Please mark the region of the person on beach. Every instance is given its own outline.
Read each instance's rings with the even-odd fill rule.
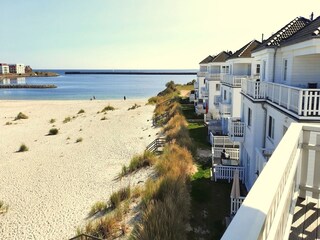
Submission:
[[[124,96],[124,100],[126,100],[126,96]]]

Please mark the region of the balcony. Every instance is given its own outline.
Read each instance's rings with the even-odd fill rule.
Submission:
[[[207,72],[201,72],[201,71],[197,73],[197,77],[205,77]]]
[[[240,88],[241,86],[242,81],[245,81],[249,79],[249,76],[245,75],[240,75],[242,76],[238,75],[239,76],[233,75],[229,75],[230,74],[226,75],[223,75],[221,83],[225,85],[231,86],[232,87],[236,87]]]
[[[222,240],[239,239],[262,239],[266,240],[277,239],[297,239],[303,237],[299,239],[316,239],[319,234],[319,221],[317,224],[317,211],[319,214],[320,180],[320,125],[292,123],[270,158],[266,165],[224,234]]]
[[[242,88],[242,93],[250,97],[255,100],[262,101],[267,101],[273,105],[301,120],[308,119],[320,116],[320,89],[305,89],[286,85],[266,82],[262,82],[254,80],[243,81]]]
[[[207,98],[208,96],[208,89],[205,87],[201,87],[201,92],[202,98]]]
[[[239,118],[229,118],[228,121],[228,135],[232,141],[234,141],[243,142],[244,140],[245,127],[245,123],[240,121],[242,120]]]
[[[247,95],[256,100],[265,100],[266,92],[266,84],[263,82],[262,82],[255,80],[248,80],[243,82],[242,87],[241,89],[243,94]]]
[[[220,101],[219,106],[219,110],[221,117],[229,117],[231,115],[231,111],[232,107],[231,104],[225,103],[221,103]]]
[[[205,76],[207,80],[212,81],[221,81],[222,77],[224,74],[218,73],[207,73]]]

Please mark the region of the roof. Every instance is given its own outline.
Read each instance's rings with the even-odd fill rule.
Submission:
[[[285,41],[283,45],[288,45],[293,44],[299,42],[305,41],[314,38],[320,38],[320,16],[311,22],[306,26],[297,32],[288,39]]]
[[[288,39],[311,22],[310,20],[303,17],[297,17],[282,28],[270,37],[260,45],[260,46],[253,50],[253,52],[267,48],[278,47],[286,40]]]
[[[230,54],[225,51],[220,52],[218,55],[215,56],[211,62],[224,62],[229,58],[231,54]]]
[[[199,64],[205,64],[211,62],[214,58],[214,56],[213,58],[210,54],[209,56],[202,60]]]
[[[251,51],[256,48],[261,44],[260,42],[256,40],[252,40],[252,41],[248,43],[238,50],[233,54],[229,57],[229,59],[236,58],[250,58],[251,56]]]

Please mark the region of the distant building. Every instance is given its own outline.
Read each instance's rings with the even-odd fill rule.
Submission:
[[[9,67],[9,72],[11,73],[20,74],[24,74],[25,72],[25,65],[23,64],[10,64]]]
[[[9,72],[9,65],[5,63],[0,63],[0,74],[8,74]]]

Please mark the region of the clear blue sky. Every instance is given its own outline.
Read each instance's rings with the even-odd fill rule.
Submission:
[[[262,33],[267,37],[297,16],[309,17],[313,10],[316,18],[320,13],[319,9],[320,5],[320,0],[272,0],[266,1],[248,0],[99,0],[6,0],[1,2],[0,20],[1,24],[0,53],[0,62],[15,63],[24,63],[30,65],[34,68],[77,68],[100,69],[193,69],[198,68],[198,63],[209,54],[215,54],[223,50],[230,50],[234,51],[253,39],[261,40]]]

